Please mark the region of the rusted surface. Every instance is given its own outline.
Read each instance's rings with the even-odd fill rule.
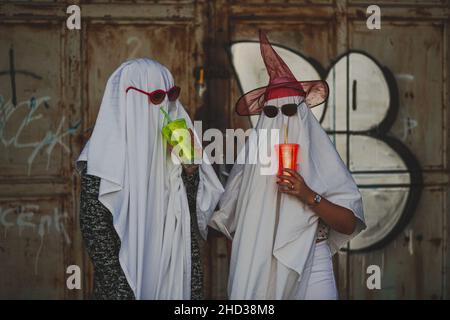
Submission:
[[[227,51],[230,41],[257,40],[257,31],[261,28],[268,31],[271,41],[307,56],[325,69],[341,54],[352,48],[366,51],[395,74],[399,92],[399,115],[390,133],[403,141],[419,160],[423,170],[425,189],[412,220],[400,235],[383,249],[363,254],[340,254],[335,257],[336,277],[342,298],[375,299],[450,298],[450,288],[448,236],[449,192],[448,154],[449,150],[449,96],[448,89],[450,29],[449,24],[450,1],[396,0],[376,3],[382,7],[382,29],[373,32],[365,27],[366,8],[372,1],[307,0],[191,1],[161,0],[157,1],[133,0],[128,1],[80,0],[82,11],[82,31],[69,31],[65,27],[67,1],[34,1],[20,2],[0,1],[0,95],[3,99],[0,107],[0,273],[12,276],[0,278],[0,298],[87,298],[91,291],[92,269],[84,251],[78,227],[78,205],[79,179],[74,170],[73,164],[95,121],[106,81],[113,70],[127,58],[149,56],[167,65],[182,88],[181,100],[192,116],[204,121],[203,128],[249,128],[248,118],[237,117],[233,111],[234,103],[240,94]],[[228,264],[227,241],[217,233],[211,231],[205,261],[205,295],[210,298],[226,298]],[[77,263],[82,269],[82,290],[68,290],[65,285],[66,267]],[[382,290],[368,290],[365,285],[367,265],[376,264],[382,268]],[[194,70],[204,66],[207,85],[206,95],[200,98],[196,92]],[[11,55],[16,73],[11,76]],[[15,95],[11,85],[15,82]]]
[[[192,75],[193,66],[190,62],[190,47],[192,39],[192,26],[184,24],[157,25],[147,24],[122,24],[118,25],[102,24],[89,24],[86,29],[86,52],[87,58],[86,65],[87,69],[86,76],[87,105],[89,112],[87,119],[88,126],[93,125],[99,108],[106,81],[119,64],[128,59],[140,57],[152,57],[168,67],[174,75],[175,83],[182,88],[180,100],[189,109],[191,95],[193,95],[194,83]],[[109,50],[113,42],[115,45],[114,50]]]
[[[4,177],[31,176],[59,176],[63,167],[68,165],[67,158],[67,148],[61,148],[58,142],[53,147],[52,142],[60,138],[69,125],[62,101],[62,62],[60,57],[63,53],[62,44],[60,39],[61,31],[61,26],[57,23],[46,24],[42,23],[14,24],[1,24],[0,35],[2,42],[0,65],[1,78],[0,85],[0,92],[3,102],[0,108],[2,129],[0,133],[2,141],[2,151],[0,155],[0,174]],[[50,70],[47,65],[39,61],[57,61]],[[57,130],[61,124],[63,130]],[[15,82],[14,89],[11,82]],[[49,45],[44,47],[43,42]]]
[[[422,196],[422,200],[413,219],[401,235],[384,249],[361,255],[352,255],[350,260],[351,275],[350,286],[351,298],[369,299],[444,299],[443,284],[443,265],[444,261],[442,241],[436,241],[436,238],[442,239],[443,233],[442,209],[445,201],[445,193],[442,188],[433,193],[430,188],[426,188]],[[366,267],[374,264],[382,267],[382,290],[366,290]]]
[[[0,241],[1,267],[3,275],[0,279],[0,295],[1,299],[20,298],[39,298],[46,297],[52,299],[65,299],[65,281],[64,277],[67,260],[65,247],[70,248],[74,241],[71,228],[73,224],[70,215],[71,208],[67,206],[67,199],[41,196],[37,198],[15,199],[1,199],[0,205],[1,235]]]
[[[79,178],[74,169],[74,162],[89,134],[96,117],[107,78],[126,59],[144,56],[155,58],[168,66],[173,73],[176,83],[182,87],[181,101],[193,116],[201,104],[195,89],[194,67],[203,65],[204,54],[201,40],[204,36],[204,4],[184,1],[161,1],[138,5],[132,2],[105,6],[98,4],[82,5],[82,31],[68,31],[65,26],[65,3],[34,4],[30,3],[0,3],[1,22],[0,27],[1,50],[0,71],[0,122],[1,136],[0,155],[0,271],[9,277],[0,277],[0,298],[29,298],[72,299],[89,297],[92,290],[92,269],[83,247],[78,224]],[[80,266],[82,274],[82,290],[68,290],[66,286],[66,267],[75,264]]]
[[[71,176],[72,148],[69,137],[79,131],[79,125],[72,121],[71,112],[64,89],[65,62],[61,57],[65,55],[64,30],[60,22],[27,21],[2,23],[0,27],[2,47],[0,69],[2,73],[0,83],[1,106],[0,181],[1,242],[0,265],[2,274],[10,276],[1,277],[0,294],[1,298],[75,298],[80,296],[81,291],[69,292],[65,290],[65,267],[78,261],[79,253],[72,249],[80,243],[76,235],[73,210]]]
[[[236,4],[232,9],[230,31],[232,40],[256,40],[257,30],[261,28],[268,31],[273,42],[290,48],[315,59],[327,68],[336,57],[350,49],[362,50],[373,56],[396,75],[399,98],[399,114],[390,132],[407,146],[419,160],[424,176],[425,190],[411,222],[404,228],[404,232],[382,249],[363,254],[340,254],[336,257],[337,277],[341,299],[402,299],[417,298],[438,299],[448,297],[448,229],[447,225],[449,192],[448,187],[448,84],[448,2],[440,1],[434,6],[424,2],[424,7],[414,6],[415,2],[401,1],[382,8],[382,31],[367,30],[365,22],[367,4],[353,0],[349,5],[339,1],[336,8],[332,8],[334,17],[328,15],[330,8],[317,6],[317,15],[299,7],[287,10],[288,4],[277,8],[262,1],[254,1],[258,4],[242,6]],[[368,290],[366,286],[366,267],[372,264],[380,265],[382,272],[382,290]],[[231,79],[232,88],[230,108],[240,93],[234,79]],[[245,126],[241,119],[231,116],[231,125],[237,127]],[[331,28],[321,27],[321,20]],[[300,21],[293,21],[295,16],[302,17]]]
[[[446,143],[448,135],[448,100],[443,100],[445,90],[446,64],[444,41],[446,25],[432,20],[428,21],[386,22],[378,33],[372,35],[362,22],[353,21],[350,26],[350,47],[363,50],[374,56],[386,66],[396,77],[399,96],[399,114],[390,132],[409,148],[419,160],[425,176],[425,189],[411,222],[405,227],[403,236],[401,235],[386,247],[369,254],[350,256],[346,267],[351,274],[348,281],[349,291],[349,298],[392,299],[440,299],[448,297],[448,289],[446,282],[448,263],[445,243],[448,239],[446,221],[448,217],[448,184],[443,188],[438,186],[442,180],[431,172],[446,176],[448,154]],[[382,290],[367,290],[365,268],[370,264],[382,265]]]

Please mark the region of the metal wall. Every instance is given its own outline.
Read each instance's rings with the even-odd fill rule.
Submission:
[[[78,223],[79,179],[74,170],[74,161],[87,139],[94,124],[107,79],[120,63],[132,57],[150,56],[169,66],[182,89],[181,101],[193,116],[199,102],[195,90],[194,68],[204,64],[203,42],[205,6],[191,1],[130,2],[81,1],[81,30],[66,29],[67,6],[77,1],[1,2],[0,6],[0,84],[1,106],[0,139],[0,219],[1,223],[0,250],[0,298],[80,298],[89,296],[92,275],[90,263],[84,253]],[[80,265],[84,280],[81,290],[67,290],[66,285],[66,268],[73,264]]]
[[[387,298],[450,298],[448,233],[449,201],[449,112],[449,34],[450,1],[378,0],[382,15],[382,30],[368,30],[366,26],[366,9],[373,1],[357,0],[321,0],[175,1],[171,0],[149,1],[0,1],[0,275],[0,298],[84,298],[90,296],[92,269],[83,249],[78,224],[78,204],[79,180],[73,165],[94,124],[107,78],[122,61],[132,57],[150,56],[169,66],[182,90],[181,100],[192,117],[204,121],[203,127],[234,128],[251,126],[249,120],[233,114],[233,103],[240,94],[238,83],[231,67],[228,50],[231,41],[256,40],[258,28],[266,29],[272,41],[312,58],[324,68],[328,68],[337,57],[351,49],[364,50],[397,76],[399,114],[389,132],[403,142],[419,161],[424,183],[422,195],[410,221],[399,235],[382,248],[365,253],[340,253],[336,258],[337,279],[342,298],[374,299]],[[211,298],[225,298],[228,263],[226,240],[221,236],[211,231],[206,266],[206,295]],[[67,267],[73,264],[81,265],[84,281],[81,290],[68,290],[65,284]],[[367,290],[366,285],[366,267],[372,264],[382,266],[382,290]],[[77,3],[81,6],[82,30],[66,29],[67,5]],[[206,95],[200,96],[196,88],[197,70],[204,67],[207,84]],[[404,128],[407,119],[416,121],[418,126]],[[405,73],[412,81],[402,80]]]

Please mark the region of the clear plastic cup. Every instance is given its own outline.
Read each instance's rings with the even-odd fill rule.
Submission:
[[[171,121],[167,124],[161,129],[162,134],[166,141],[173,147],[179,146],[179,151],[178,155],[183,162],[192,162],[194,157],[191,138],[185,119],[181,118]]]
[[[277,153],[278,159],[278,176],[283,174],[282,170],[286,168],[288,169],[297,170],[297,163],[299,148],[299,144],[290,143],[292,144],[277,144],[275,145]]]

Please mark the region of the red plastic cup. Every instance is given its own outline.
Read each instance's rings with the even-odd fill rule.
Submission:
[[[297,170],[297,163],[299,147],[299,144],[276,144],[275,146],[277,151],[278,159],[278,175],[282,175],[283,174],[282,170],[286,168],[288,169]]]

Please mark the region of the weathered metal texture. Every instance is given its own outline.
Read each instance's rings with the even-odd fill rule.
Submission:
[[[257,29],[262,28],[269,32],[272,41],[316,60],[321,67],[327,68],[336,57],[350,49],[363,49],[395,74],[399,91],[399,115],[390,133],[402,140],[419,160],[423,170],[424,190],[419,204],[404,232],[382,249],[363,254],[340,254],[335,257],[336,274],[342,298],[370,299],[389,298],[449,298],[450,290],[449,264],[450,252],[448,245],[449,185],[448,161],[449,143],[448,123],[450,56],[449,1],[400,0],[376,2],[382,9],[382,30],[370,31],[365,27],[366,9],[373,1],[304,0],[192,1],[110,1],[104,0],[80,1],[82,10],[82,31],[70,31],[65,28],[66,6],[75,1],[54,1],[0,2],[0,95],[3,99],[0,105],[0,272],[9,276],[0,278],[0,298],[81,298],[90,296],[92,270],[83,248],[78,226],[78,205],[79,179],[74,170],[73,164],[94,123],[106,81],[113,70],[125,59],[140,56],[152,56],[169,66],[182,90],[181,100],[192,116],[204,120],[203,128],[250,127],[249,119],[235,116],[233,106],[240,93],[226,49],[232,41],[257,40]],[[225,298],[228,269],[227,241],[217,233],[211,232],[207,247],[205,293],[209,298]],[[82,290],[68,290],[65,285],[66,267],[72,264],[81,265],[83,274]],[[365,285],[367,266],[372,264],[382,267],[382,290],[368,290]],[[208,88],[205,101],[195,91],[194,69],[204,66]],[[405,127],[412,119],[418,123],[416,127]],[[11,54],[16,72],[11,74]]]
[[[0,298],[48,298],[53,299],[89,297],[92,290],[92,268],[84,250],[78,226],[79,178],[74,169],[74,161],[88,138],[96,117],[107,79],[114,69],[126,59],[145,56],[154,58],[167,65],[174,75],[176,83],[182,87],[181,100],[192,117],[203,103],[195,89],[194,69],[204,65],[203,41],[206,15],[204,1],[113,2],[97,1],[81,1],[82,29],[71,31],[65,27],[67,1],[14,3],[2,1],[0,5],[0,97],[0,270],[2,275],[0,279]],[[68,290],[66,286],[66,268],[72,264],[80,265],[83,279],[82,290]]]
[[[71,208],[66,208],[69,203],[66,198],[48,196],[41,196],[16,199],[4,199],[0,202],[1,208],[2,221],[1,262],[2,276],[0,282],[2,299],[18,299],[67,298],[65,287],[65,272],[66,266],[70,265],[73,258],[69,250],[74,241],[72,226],[74,222],[70,214]]]
[[[230,114],[229,110],[230,100],[230,85],[231,69],[226,51],[228,43],[228,7],[225,0],[220,0],[216,1],[208,1],[208,32],[205,36],[205,43],[206,59],[205,68],[207,88],[206,95],[206,103],[199,118],[204,122],[203,128],[214,127],[224,131],[229,125]],[[210,276],[207,290],[208,296],[212,299],[225,299],[227,295],[228,257],[226,250],[226,246],[227,240],[217,232],[212,230],[209,234],[209,260]]]
[[[154,58],[170,68],[171,72],[175,75],[175,81],[182,89],[180,100],[189,108],[191,96],[195,95],[192,73],[193,67],[191,58],[192,52],[192,26],[188,24],[159,24],[114,23],[98,23],[92,22],[87,25],[83,36],[86,47],[85,53],[86,57],[86,73],[85,90],[87,98],[86,105],[88,112],[86,122],[90,125],[94,124],[105,86],[106,81],[117,66],[128,59],[146,56]],[[110,50],[112,44],[114,44],[114,50]]]
[[[80,99],[70,74],[74,72],[73,49],[70,45],[71,36],[67,34],[63,24],[59,20],[46,21],[39,19],[25,21],[2,19],[0,27],[2,49],[0,63],[0,95],[2,99],[0,106],[0,184],[1,188],[0,203],[1,238],[0,245],[0,267],[3,275],[0,279],[0,298],[81,298],[81,292],[65,290],[65,266],[80,263],[81,251],[75,248],[81,243],[76,228],[75,203],[73,197],[77,189],[72,187],[72,150],[71,136],[80,129],[74,117],[79,107],[77,103]]]
[[[41,23],[15,24],[2,24],[1,33],[2,44],[1,60],[2,64],[1,68],[2,72],[0,88],[4,100],[2,106],[2,130],[3,146],[7,146],[0,155],[0,168],[3,177],[27,177],[32,171],[35,176],[57,176],[62,174],[63,167],[69,164],[63,162],[63,151],[60,147],[47,151],[52,161],[48,163],[46,157],[36,157],[39,155],[30,151],[38,151],[48,149],[45,145],[40,146],[39,142],[45,135],[39,129],[62,122],[67,125],[67,120],[63,119],[62,92],[62,62],[60,58],[63,52],[61,38],[60,23],[45,24]],[[50,70],[45,64],[36,62],[48,59],[56,62]],[[41,112],[45,112],[46,116],[41,119],[36,119]],[[49,47],[43,47],[41,43],[48,43]],[[34,59],[29,59],[30,52],[34,55]],[[40,34],[39,40],[35,37],[36,33]],[[15,82],[15,88],[11,87],[11,82]],[[33,144],[34,148],[28,145]]]
[[[424,191],[412,219],[401,234],[384,248],[366,253],[339,254],[335,258],[336,275],[341,298],[356,299],[400,299],[419,298],[432,299],[449,298],[450,291],[449,282],[448,216],[449,188],[448,160],[449,140],[448,124],[450,119],[448,114],[449,96],[448,90],[449,58],[449,1],[387,1],[381,3],[382,29],[373,31],[366,28],[366,9],[371,1],[285,1],[281,3],[253,0],[243,4],[237,1],[226,5],[221,11],[228,14],[228,36],[222,36],[230,41],[257,40],[257,30],[261,28],[269,32],[271,41],[294,50],[319,62],[321,66],[328,68],[338,56],[351,49],[362,50],[374,57],[395,75],[399,97],[399,114],[389,133],[404,143],[419,160],[423,175]],[[249,121],[233,114],[233,103],[241,93],[235,78],[230,77],[229,126],[236,127],[250,127]],[[366,267],[372,264],[379,265],[382,271],[382,290],[369,290],[366,286]]]
[[[375,33],[371,33],[359,18],[358,10],[353,10],[355,15],[349,13],[348,34],[348,47],[362,50],[376,57],[395,76],[399,95],[399,114],[390,132],[407,146],[419,160],[424,176],[424,188],[420,201],[411,221],[405,228],[403,234],[399,236],[385,248],[366,254],[350,255],[346,266],[349,277],[347,294],[350,298],[371,299],[387,298],[416,299],[434,299],[449,298],[448,275],[448,202],[449,198],[448,163],[448,128],[449,124],[448,109],[449,105],[448,92],[448,46],[449,16],[444,7],[441,12],[430,10],[437,14],[421,15],[406,20],[399,9],[383,13],[382,29]],[[382,265],[382,290],[368,290],[366,286],[366,267],[372,264]],[[422,11],[414,7],[416,13]]]

